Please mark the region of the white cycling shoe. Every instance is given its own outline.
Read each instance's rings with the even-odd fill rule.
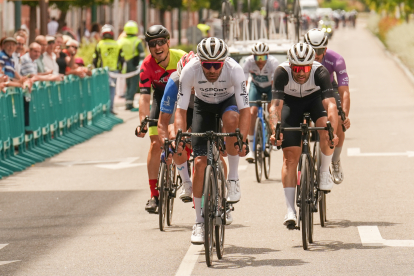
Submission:
[[[329,172],[322,172],[321,171],[320,176],[319,190],[330,191],[333,187],[334,184],[330,174]]]
[[[226,216],[226,225],[230,225],[233,221],[232,214],[231,216],[231,211],[227,213]]]
[[[191,181],[186,181],[188,182],[184,182],[182,186],[181,192],[179,196],[180,199],[184,202],[191,202],[192,200],[192,185]]]
[[[191,243],[196,244],[204,244],[204,223],[196,223],[193,227],[193,229],[191,237]]]
[[[227,180],[226,187],[227,185],[227,202],[230,203],[236,203],[240,200],[241,196],[240,184],[239,180]]]
[[[344,176],[341,165],[340,160],[339,161],[331,163],[331,170],[333,182],[336,184],[341,184],[344,178]]]
[[[297,218],[295,213],[287,213],[285,216],[285,218],[283,224],[288,227],[287,228],[291,229],[295,227],[296,225]]]
[[[246,155],[245,160],[250,163],[253,163],[255,160],[254,152],[252,151],[248,151],[250,152]]]

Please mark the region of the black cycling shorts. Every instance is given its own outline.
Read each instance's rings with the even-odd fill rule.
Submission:
[[[303,121],[303,117],[304,113],[308,112],[313,122],[317,123],[316,122],[319,118],[323,117],[327,117],[327,113],[323,105],[320,90],[302,98],[292,96],[285,94],[284,103],[281,117],[282,127],[299,127]],[[283,137],[282,148],[290,147],[295,146],[301,146],[301,131],[283,131]]]
[[[207,103],[195,97],[194,104],[193,118],[192,131],[194,133],[204,133],[207,131],[214,131],[218,132],[221,131],[217,125],[216,114],[222,118],[223,114],[228,111],[234,111],[239,113],[235,96],[234,95],[229,98],[218,104],[213,104]],[[192,145],[194,153],[194,157],[207,155],[207,139],[199,137],[192,137]]]
[[[192,125],[193,115],[193,110],[192,108],[188,108],[187,110],[186,117],[187,127],[185,131],[189,129]],[[169,124],[174,124],[176,108],[177,108],[177,105],[175,105],[175,107],[173,111],[172,115],[170,119]]]

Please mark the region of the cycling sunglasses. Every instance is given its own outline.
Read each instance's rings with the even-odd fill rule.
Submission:
[[[312,66],[308,65],[304,66],[300,66],[292,65],[291,68],[293,72],[298,73],[303,70],[306,73],[310,72],[312,68]]]
[[[215,70],[218,70],[223,66],[224,62],[202,62],[202,65],[205,69],[210,70],[213,66]]]
[[[326,49],[327,48],[317,48],[319,49],[314,49],[316,53],[316,55],[320,55],[324,54],[324,53]]]
[[[256,61],[266,61],[268,59],[268,55],[254,55],[255,62]]]
[[[156,45],[161,46],[165,45],[167,43],[167,39],[163,38],[165,39],[157,40],[152,40],[148,42],[148,46],[152,48],[156,47]]]

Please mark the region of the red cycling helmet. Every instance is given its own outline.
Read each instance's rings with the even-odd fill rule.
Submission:
[[[177,70],[179,77],[181,74],[181,72],[183,68],[190,60],[196,56],[193,51],[190,51],[190,52],[182,56],[178,63],[177,64]]]

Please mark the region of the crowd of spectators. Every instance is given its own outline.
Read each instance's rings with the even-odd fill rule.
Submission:
[[[65,75],[76,75],[82,78],[93,73],[85,67],[82,59],[76,57],[79,44],[76,40],[58,33],[46,36],[41,35],[37,36],[34,42],[27,46],[27,42],[28,36],[25,30],[20,30],[15,33],[13,37],[5,37],[0,40],[0,90],[10,86],[26,88],[30,91],[34,82],[39,81],[62,81]]]

